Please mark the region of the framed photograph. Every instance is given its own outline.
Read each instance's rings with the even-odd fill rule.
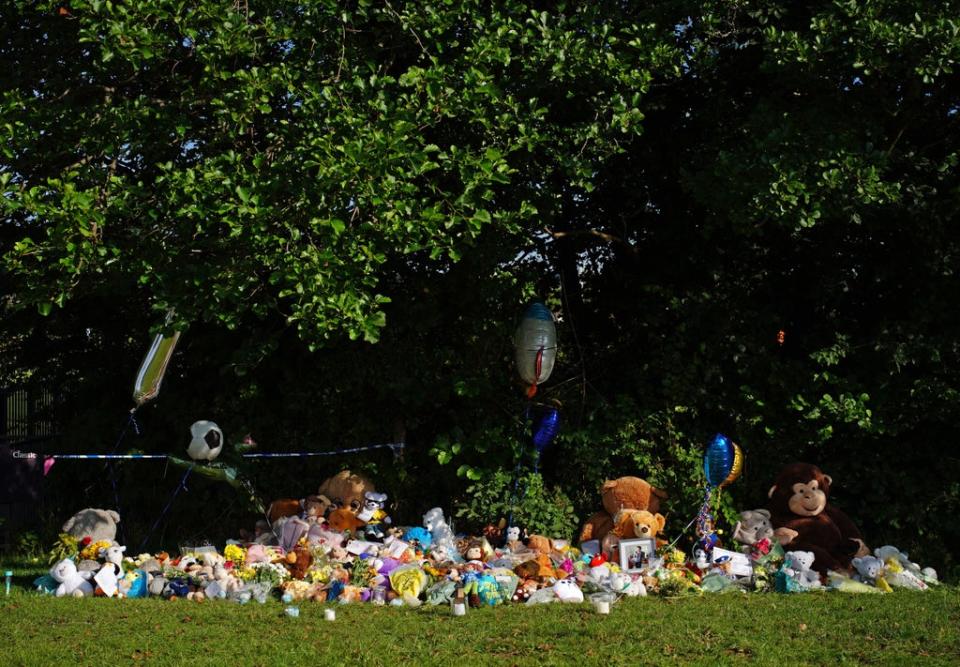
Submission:
[[[640,539],[627,539],[621,540],[619,544],[620,566],[623,571],[630,573],[639,573],[645,568],[651,558],[656,557],[656,541],[652,538],[642,538]]]

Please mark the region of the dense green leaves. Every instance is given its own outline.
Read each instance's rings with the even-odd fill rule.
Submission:
[[[3,374],[64,387],[65,446],[92,447],[109,434],[148,334],[170,307],[187,331],[144,446],[164,451],[202,411],[237,436],[253,429],[269,448],[329,447],[406,437],[410,445],[402,461],[368,460],[409,519],[431,502],[464,509],[471,520],[490,520],[468,490],[493,494],[533,466],[526,407],[512,370],[510,336],[524,301],[542,297],[559,316],[560,358],[540,398],[562,402],[562,433],[541,461],[545,501],[555,489],[583,516],[597,506],[596,485],[607,476],[639,473],[670,492],[668,534],[677,535],[701,498],[700,454],[713,431],[726,431],[744,446],[747,470],[721,501],[727,519],[735,507],[761,506],[777,468],[797,458],[817,462],[836,479],[836,498],[875,542],[890,542],[948,565],[960,542],[952,517],[960,508],[957,412],[960,322],[957,317],[960,100],[958,3],[882,0],[598,3],[368,2],[347,3],[73,2],[64,14],[56,3],[16,3],[2,11],[0,108],[2,216]],[[301,493],[330,468],[262,468],[257,481],[264,494]]]

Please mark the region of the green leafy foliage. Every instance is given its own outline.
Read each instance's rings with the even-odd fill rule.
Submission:
[[[499,470],[466,488],[466,498],[457,509],[456,516],[463,519],[479,531],[487,523],[498,523],[499,519],[512,520],[513,524],[526,529],[529,534],[538,534],[568,539],[572,537],[578,523],[573,504],[559,487],[548,487],[540,474],[532,472],[515,473]]]
[[[795,459],[816,462],[834,478],[833,500],[857,520],[871,544],[891,543],[948,572],[960,551],[960,462],[952,446],[960,436],[960,320],[954,315],[960,252],[956,215],[960,179],[957,3],[888,0],[799,3],[774,0],[618,3],[443,2],[337,3],[78,2],[12,2],[2,8],[0,100],[0,380],[56,388],[60,451],[102,451],[122,424],[131,379],[151,335],[172,307],[184,334],[159,398],[138,413],[145,433],[135,444],[148,452],[179,453],[189,422],[213,417],[235,441],[252,432],[264,450],[332,449],[404,438],[404,454],[260,464],[251,473],[260,495],[300,497],[341,466],[365,470],[390,494],[395,521],[415,522],[426,506],[469,508],[469,521],[500,519],[466,490],[495,494],[534,463],[526,404],[512,368],[511,336],[524,303],[539,297],[558,315],[560,351],[555,370],[536,400],[561,402],[561,433],[541,459],[545,505],[568,498],[580,520],[599,507],[598,486],[602,479],[635,473],[667,491],[668,535],[679,536],[703,497],[701,452],[715,431],[739,441],[746,456],[744,474],[719,499],[726,529],[739,509],[762,507],[777,469]],[[168,532],[210,537],[250,520],[229,488],[199,479],[170,513]],[[155,468],[123,466],[125,527],[137,534],[148,527],[177,480]],[[62,521],[81,497],[112,503],[100,468],[58,464],[51,473],[43,512]],[[568,531],[566,509],[534,520]]]

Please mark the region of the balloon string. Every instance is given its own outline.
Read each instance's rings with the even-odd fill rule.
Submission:
[[[695,516],[682,530],[675,540],[670,543],[667,548],[672,549],[676,545],[686,532],[697,520],[699,516]]]
[[[126,544],[124,525],[116,473],[115,466],[112,462],[107,465],[109,472],[115,503],[117,513],[121,519],[118,523],[118,528],[122,542]],[[135,418],[136,407],[130,410],[129,416],[120,433],[110,453],[115,454],[123,440],[129,427],[132,425],[138,436],[141,432]]]
[[[508,502],[510,507],[507,526],[512,528],[513,524],[514,511],[516,507],[525,497],[529,487],[525,486],[522,496],[518,498],[517,491],[519,484],[522,461],[522,453],[518,459],[514,475],[513,488],[508,498]],[[525,410],[524,417],[526,422],[530,420],[531,406],[528,404]],[[534,390],[537,385],[533,385]]]
[[[179,484],[176,488],[162,511],[153,524],[139,547],[139,552],[143,552],[147,543],[161,521],[168,512],[171,507],[174,500],[181,490],[186,490],[186,481],[195,464],[191,463],[181,479]]]

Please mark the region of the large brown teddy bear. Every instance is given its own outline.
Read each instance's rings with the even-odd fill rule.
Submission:
[[[814,555],[813,569],[822,575],[831,570],[835,571],[848,569],[853,558],[869,552],[858,529],[844,512],[828,504],[828,500],[832,479],[813,464],[795,463],[785,467],[777,478],[775,484],[769,491],[769,508],[776,537],[787,551],[811,551]]]
[[[363,505],[365,492],[376,492],[373,482],[364,476],[345,469],[324,481],[319,488],[318,495],[324,496],[330,500],[332,509],[345,509],[355,514],[359,512]]]
[[[589,518],[580,533],[579,541],[602,540],[615,526],[613,516],[622,509],[646,510],[655,514],[660,511],[660,500],[668,498],[666,493],[652,486],[641,478],[628,476],[606,481],[602,484],[600,489],[604,510],[597,512]]]

